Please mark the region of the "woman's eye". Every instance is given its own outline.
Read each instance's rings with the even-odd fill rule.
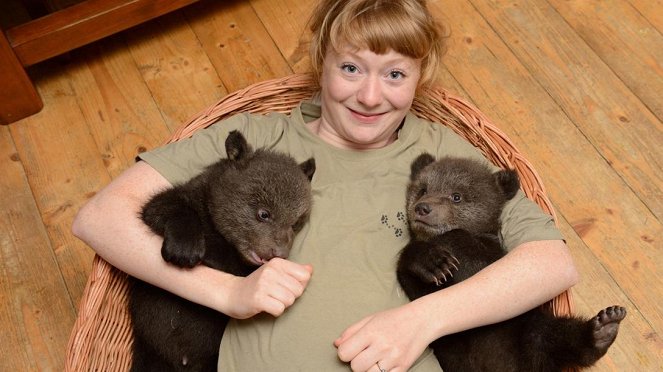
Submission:
[[[351,64],[345,64],[341,66],[341,68],[342,70],[348,73],[354,74],[354,73],[358,72],[358,68],[355,66]]]
[[[267,222],[271,217],[271,216],[270,212],[264,209],[259,209],[257,213],[257,219],[263,222]]]
[[[462,201],[462,197],[461,194],[457,193],[453,193],[451,196],[451,200],[455,203],[458,203]]]
[[[395,70],[390,72],[389,73],[388,75],[390,79],[396,80],[401,79],[405,76],[402,71]]]

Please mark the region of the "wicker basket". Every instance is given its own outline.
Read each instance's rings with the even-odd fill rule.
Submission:
[[[130,367],[132,335],[127,307],[127,276],[96,255],[93,267],[84,292],[79,311],[67,348],[65,371],[73,372],[88,371],[127,371]],[[521,178],[522,188],[526,195],[555,217],[554,211],[540,179],[530,164],[503,133],[473,106],[440,88],[427,90],[414,101],[413,110],[418,116],[448,126],[475,145],[498,166],[516,169]],[[179,128],[167,142],[171,142],[191,136],[194,132],[224,118],[239,112],[265,113],[270,112],[288,112],[299,102],[312,96],[316,87],[310,75],[296,74],[284,78],[270,80],[255,84],[227,96],[214,105],[198,114],[191,120]],[[572,301],[569,293],[565,292],[550,302],[551,310],[558,315],[572,314]]]

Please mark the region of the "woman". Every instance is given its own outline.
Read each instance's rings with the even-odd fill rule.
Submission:
[[[417,90],[432,81],[441,53],[441,40],[434,21],[421,0],[324,0],[313,14],[311,58],[319,79],[320,93],[314,103],[304,102],[288,116],[277,114],[266,116],[239,115],[198,133],[195,137],[141,155],[140,160],[92,198],[74,220],[74,233],[110,263],[132,275],[236,318],[227,328],[222,341],[219,368],[224,371],[352,370],[357,371],[440,371],[436,361],[426,346],[433,340],[444,335],[510,318],[547,301],[576,283],[577,275],[570,255],[551,219],[520,193],[504,210],[502,239],[510,254],[467,281],[409,303],[399,289],[395,275],[395,259],[407,240],[406,224],[401,217],[410,163],[420,152],[482,158],[476,149],[443,126],[418,119],[408,112]],[[150,233],[137,217],[141,205],[158,190],[186,180],[225,153],[222,142],[229,131],[239,129],[254,147],[267,147],[290,153],[299,161],[315,156],[317,168],[313,181],[314,205],[310,221],[296,238],[289,260],[273,259],[245,279],[202,267],[182,271],[165,264],[160,255],[161,239]]]

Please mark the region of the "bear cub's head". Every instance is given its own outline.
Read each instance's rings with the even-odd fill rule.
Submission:
[[[494,173],[487,165],[477,161],[464,158],[445,157],[436,161],[430,154],[422,154],[412,163],[410,181],[407,191],[406,205],[409,228],[413,238],[417,240],[426,240],[454,229],[463,229],[474,234],[497,234],[500,227],[500,215],[505,203],[516,195],[519,187],[518,174],[512,170],[502,170]]]
[[[225,169],[213,180],[215,187],[211,188],[209,197],[211,214],[214,225],[229,243],[233,244],[246,261],[259,266],[274,257],[288,258],[294,236],[303,226],[308,219],[312,204],[311,180],[315,171],[315,160],[311,158],[298,165],[292,157],[277,152],[261,149],[253,151],[240,132],[234,131],[228,135],[225,143],[228,160],[225,164]]]

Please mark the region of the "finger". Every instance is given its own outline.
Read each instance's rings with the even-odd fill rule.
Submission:
[[[285,312],[286,306],[280,301],[272,297],[266,297],[262,302],[262,311],[271,315],[275,317],[279,317],[281,315]]]
[[[379,362],[379,361],[374,364],[369,371],[374,372],[372,371],[378,372],[389,371],[391,370],[387,368],[386,362]]]
[[[278,259],[282,261],[280,264],[282,270],[290,275],[300,282],[306,284],[312,276],[313,268],[310,264],[302,264],[296,263],[288,260]]]
[[[270,291],[269,295],[289,306],[298,298],[303,294],[305,289],[301,283],[296,282],[294,283],[288,283],[289,285],[281,283],[277,283]]]
[[[308,283],[307,281],[302,282],[288,273],[283,271],[278,268],[265,268],[259,279],[259,287],[261,291],[280,300],[287,300],[291,297],[296,298],[300,297],[303,293]]]
[[[356,338],[351,338],[337,345],[337,354],[340,360],[345,362],[349,362],[354,361],[357,356],[368,346],[368,343],[363,343]]]
[[[287,287],[282,285],[276,285],[269,290],[268,296],[282,303],[286,307],[291,306],[299,296],[298,292],[294,292]],[[303,288],[299,293],[303,292]]]
[[[272,307],[269,311],[272,315],[279,316],[285,308],[291,307],[294,303],[304,292],[306,284],[300,282],[288,275],[279,271],[274,270],[265,272],[261,279],[255,294],[264,298],[268,297],[280,303],[278,307]]]
[[[312,266],[308,264],[301,264],[291,261],[277,257],[275,257],[262,266],[260,267],[266,270],[271,268],[291,276],[300,282],[306,284],[310,278],[312,274],[313,270]]]
[[[294,277],[289,275],[283,275],[274,281],[275,284],[282,287],[295,296],[298,297],[302,295],[305,289],[308,284],[308,280],[303,282],[298,280]]]
[[[400,366],[392,360],[391,361],[387,358],[385,358],[375,363],[375,366],[370,369],[370,371],[381,372],[385,371],[390,372],[407,372],[409,368],[405,368],[402,366]]]
[[[334,345],[337,347],[344,343],[350,338],[357,333],[357,331],[363,327],[367,323],[372,319],[372,316],[368,316],[359,321],[360,322],[355,323],[349,327],[334,341]]]
[[[387,364],[385,361],[383,366],[383,362],[379,362],[379,366],[383,369],[382,370],[378,368],[376,363],[375,368],[370,370],[371,372],[375,371],[376,372],[408,372],[408,369],[403,367],[395,366],[397,367],[389,367],[389,366],[388,362]]]
[[[353,371],[379,371],[376,363],[380,358],[376,348],[371,345],[363,350],[356,356],[352,360],[350,364]]]

